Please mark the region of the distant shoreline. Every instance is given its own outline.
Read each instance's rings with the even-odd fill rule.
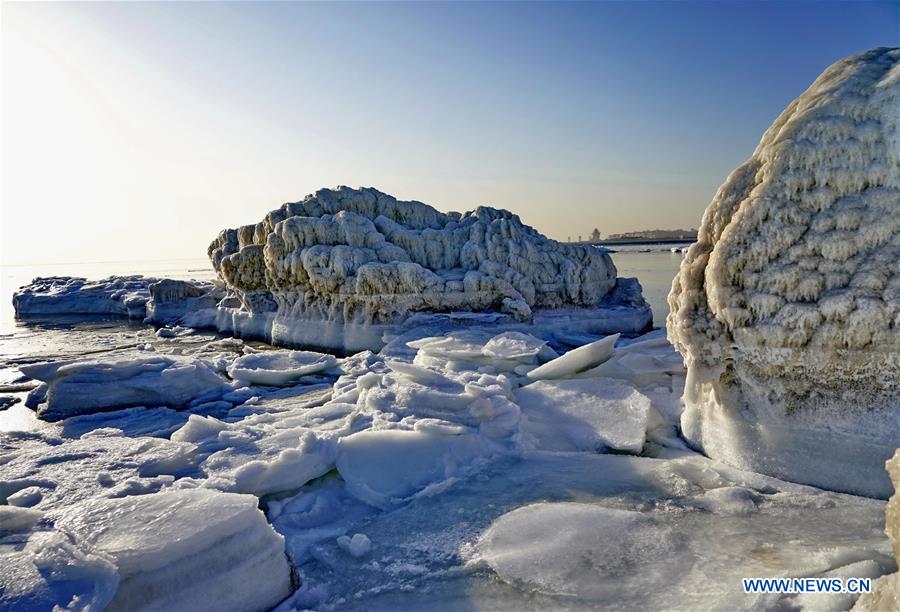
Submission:
[[[564,244],[577,245],[617,246],[636,245],[648,245],[671,244],[692,244],[697,239],[646,239],[644,240],[636,239],[630,240],[602,240],[598,242],[590,242],[586,241],[576,242],[567,242]]]

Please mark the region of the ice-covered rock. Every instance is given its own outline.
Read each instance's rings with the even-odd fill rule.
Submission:
[[[222,231],[208,249],[215,271],[234,294],[240,308],[222,306],[213,319],[218,328],[265,336],[275,342],[354,348],[380,347],[380,325],[397,324],[417,312],[492,311],[504,313],[514,320],[531,320],[536,310],[572,307],[595,310],[616,285],[616,270],[607,252],[586,245],[566,245],[546,238],[510,212],[481,206],[470,213],[442,213],[418,201],[400,201],[374,189],[328,188],[272,211],[260,223]],[[608,304],[638,310],[645,316],[646,305],[638,294],[639,304]]]
[[[854,608],[854,612],[877,612],[883,610],[895,610],[900,609],[900,571],[879,578],[873,585],[872,592],[861,596]],[[885,532],[891,541],[895,558],[900,562],[900,449],[898,449],[892,458],[885,464],[894,488],[894,493],[887,504],[885,512]]]
[[[900,147],[899,133],[900,49],[875,49],[836,62],[784,111],[765,134],[752,156],[728,177],[705,212],[697,242],[690,247],[670,293],[669,337],[684,357],[689,370],[682,427],[685,438],[707,454],[745,468],[827,488],[883,497],[890,495],[890,484],[881,466],[900,443]]]
[[[45,277],[33,279],[32,283],[16,291],[13,296],[13,303],[17,316],[30,315],[47,315],[98,314],[115,315],[143,319],[146,314],[146,305],[150,297],[149,285],[158,281],[158,279],[135,275],[131,276],[113,276],[93,282],[81,277]]]
[[[230,389],[228,382],[203,360],[159,355],[136,357],[111,357],[44,363],[20,367],[23,374],[47,384],[43,393],[34,400],[42,403],[38,409],[38,416],[47,421],[59,420],[74,416],[133,406],[159,406],[182,407],[199,398],[216,399]]]
[[[190,489],[104,500],[94,500],[67,508],[56,521],[56,527],[68,534],[84,549],[111,562],[118,573],[118,586],[107,610],[198,610],[202,609],[263,610],[271,608],[292,591],[292,571],[284,553],[284,539],[273,530],[257,507],[258,499],[252,496],[217,492],[204,489]]]
[[[274,351],[245,355],[236,359],[228,369],[228,374],[235,380],[248,385],[255,384],[277,386],[284,386],[294,383],[304,376],[324,371],[336,366],[336,358],[332,355],[308,351]]]

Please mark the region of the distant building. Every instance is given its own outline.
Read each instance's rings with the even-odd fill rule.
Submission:
[[[658,229],[650,230],[645,230],[615,234],[610,234],[606,239],[610,241],[641,240],[688,240],[695,241],[697,238],[697,231],[694,227],[687,230],[683,229],[667,230]]]

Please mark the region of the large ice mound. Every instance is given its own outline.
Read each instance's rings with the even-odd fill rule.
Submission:
[[[822,487],[887,498],[892,488],[881,466],[900,443],[900,149],[900,49],[881,48],[852,56],[835,63],[783,112],[765,134],[752,156],[726,179],[704,214],[698,240],[690,249],[672,286],[667,324],[670,339],[684,357],[689,371],[682,425],[684,437],[707,454],[740,467]]]
[[[270,212],[260,223],[222,231],[208,250],[214,268],[233,294],[216,313],[216,327],[265,336],[271,340],[378,349],[378,342],[368,338],[346,339],[355,327],[361,335],[373,325],[397,323],[418,312],[498,312],[520,321],[530,321],[536,309],[595,308],[617,285],[616,270],[607,252],[587,245],[566,245],[548,239],[507,211],[482,206],[468,213],[442,213],[421,202],[401,201],[371,188],[355,189],[341,187],[323,190]],[[293,338],[298,329],[313,330],[312,321],[320,324],[310,337]],[[632,299],[634,291],[629,285],[620,293]],[[328,338],[337,325],[343,338]],[[282,322],[304,320],[304,327]],[[649,310],[638,294],[639,306]],[[641,319],[641,328],[650,321]]]

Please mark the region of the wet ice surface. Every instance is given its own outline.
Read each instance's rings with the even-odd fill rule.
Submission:
[[[172,577],[155,571],[155,559],[193,567],[176,545],[179,528],[162,529],[142,562],[141,541],[127,563],[98,541],[99,528],[65,519],[77,508],[114,508],[122,517],[103,524],[103,541],[115,543],[165,496],[197,491],[178,511],[197,513],[177,524],[205,526],[205,558],[231,560],[198,579],[196,594],[173,582],[172,595],[187,601],[249,581],[277,578],[269,593],[286,585],[270,548],[279,541],[304,582],[281,609],[583,609],[734,609],[850,606],[848,599],[763,599],[742,594],[741,576],[879,575],[896,569],[883,530],[884,502],[807,488],[723,466],[685,449],[677,436],[678,402],[684,383],[679,359],[659,331],[638,339],[620,339],[614,350],[582,362],[562,356],[564,378],[535,381],[528,374],[579,342],[597,340],[560,335],[537,338],[487,327],[475,330],[419,329],[389,343],[381,355],[363,353],[343,359],[291,352],[203,333],[158,335],[153,328],[99,320],[34,324],[14,337],[0,337],[0,385],[34,385],[20,379],[19,366],[83,356],[104,364],[164,357],[206,364],[226,385],[211,396],[179,406],[128,406],[44,423],[25,405],[28,389],[2,393],[24,400],[0,413],[6,434],[0,434],[0,508],[16,514],[0,536],[0,583],[19,586],[0,597],[3,604],[33,602],[121,602],[136,608],[142,596]],[[222,495],[252,494],[274,533],[243,506],[234,525],[216,514]],[[262,575],[233,553],[250,545],[229,535],[236,524],[254,534],[253,557],[276,569]],[[43,576],[56,567],[59,582],[30,582],[8,569],[27,565]],[[251,608],[246,599],[225,599],[221,608]]]
[[[883,502],[808,489],[727,469],[692,454],[669,460],[592,454],[565,455],[539,454],[491,469],[440,496],[421,498],[402,508],[351,521],[347,533],[365,533],[372,543],[371,553],[361,560],[345,553],[334,540],[314,546],[301,566],[308,583],[305,605],[336,609],[577,609],[601,606],[605,609],[750,609],[790,604],[743,595],[739,585],[742,576],[812,576],[865,559],[887,572],[894,566],[881,530]],[[740,501],[709,508],[707,490],[739,485],[755,508],[748,514]],[[289,515],[282,514],[274,525],[292,542]],[[320,499],[331,494],[323,482]]]

